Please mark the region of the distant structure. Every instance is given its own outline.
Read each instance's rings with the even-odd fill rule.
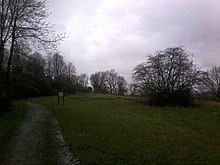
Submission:
[[[88,93],[93,92],[94,92],[94,87],[92,85],[88,85],[87,87]]]

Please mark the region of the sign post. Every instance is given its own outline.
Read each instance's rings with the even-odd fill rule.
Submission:
[[[62,91],[58,91],[58,104],[60,104],[60,100],[62,100],[62,104],[64,104],[64,92]]]

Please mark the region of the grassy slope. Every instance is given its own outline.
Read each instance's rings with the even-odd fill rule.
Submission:
[[[38,101],[54,111],[54,113],[60,122],[61,128],[67,142],[82,164],[170,164],[218,164],[220,161],[220,111],[219,105],[208,108],[191,109],[181,108],[160,108],[144,106],[126,98],[121,97],[103,96],[93,95],[86,98],[81,96],[69,96],[66,100],[65,105],[56,105],[56,97],[52,97],[42,98]]]
[[[13,109],[12,111],[7,113],[0,117],[0,165],[2,160],[3,161],[8,150],[9,144],[8,144],[11,138],[15,132],[15,130],[19,127],[21,123],[24,119],[26,115],[26,110],[25,103],[22,101],[15,101],[13,104]]]

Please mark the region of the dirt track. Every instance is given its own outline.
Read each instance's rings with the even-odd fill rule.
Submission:
[[[7,160],[5,160],[4,164],[11,165],[41,165],[47,164],[69,165],[78,164],[78,162],[74,159],[72,154],[66,145],[60,130],[59,124],[52,114],[47,109],[40,105],[31,103],[32,102],[27,102],[28,110],[26,118],[24,122],[21,127],[17,131],[15,137],[12,138],[11,146],[7,154]]]

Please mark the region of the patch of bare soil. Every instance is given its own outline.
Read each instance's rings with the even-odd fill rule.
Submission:
[[[54,118],[50,111],[40,105],[31,103],[32,102],[27,102],[28,110],[26,118],[24,122],[21,127],[17,131],[15,137],[13,137],[10,145],[11,146],[7,154],[7,160],[5,160],[4,164],[11,165],[39,165],[43,164],[71,165],[79,164],[76,159],[74,159],[72,154],[69,150],[63,138],[59,125],[58,121]]]

